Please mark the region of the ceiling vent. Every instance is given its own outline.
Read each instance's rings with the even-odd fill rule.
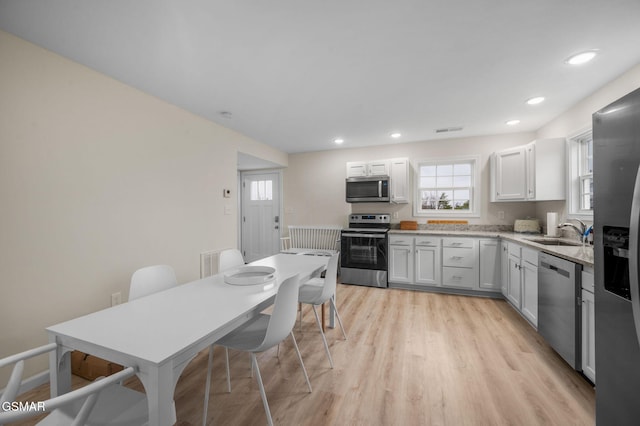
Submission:
[[[462,127],[447,127],[449,128],[444,128],[436,129],[435,131],[436,133],[440,133],[453,132],[460,131],[464,128]]]

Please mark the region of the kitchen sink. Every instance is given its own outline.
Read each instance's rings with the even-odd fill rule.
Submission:
[[[538,238],[540,239],[527,239],[528,241],[543,245],[562,246],[579,246],[583,245],[579,242],[575,241],[560,240],[546,239]]]

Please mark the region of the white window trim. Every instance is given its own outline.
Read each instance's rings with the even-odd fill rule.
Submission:
[[[446,216],[459,218],[464,217],[471,217],[476,218],[481,216],[481,195],[482,189],[480,177],[480,156],[474,156],[439,157],[413,161],[413,167],[416,172],[414,174],[414,180],[413,197],[414,201],[413,210],[413,215],[417,217],[437,217],[441,218]],[[460,162],[466,162],[470,160],[473,164],[470,210],[468,211],[444,210],[436,210],[425,212],[418,208],[421,204],[420,183],[420,166],[426,164],[442,164]]]
[[[592,134],[592,128],[588,127],[577,132],[567,138],[567,192],[567,218],[584,220],[589,221],[593,221],[593,210],[580,210],[580,192],[579,164],[580,160],[579,145],[578,141],[587,135]]]

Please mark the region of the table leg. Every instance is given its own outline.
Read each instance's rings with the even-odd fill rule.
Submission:
[[[173,425],[177,422],[175,407],[175,403],[173,398],[174,390],[173,370],[169,362],[159,366],[141,366],[140,371],[138,375],[144,387],[147,396],[149,412],[149,426],[169,426]]]
[[[71,366],[70,351],[65,351],[64,347],[60,346],[55,350],[50,352],[49,357],[50,390],[51,397],[55,397],[71,391]],[[49,339],[50,343],[56,343],[56,337],[50,334]]]
[[[322,329],[324,333],[326,331],[325,318],[325,304],[322,304],[320,308],[321,310],[321,319]]]

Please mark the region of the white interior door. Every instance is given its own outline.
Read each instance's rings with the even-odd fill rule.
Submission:
[[[280,172],[265,172],[261,173],[251,172],[244,172],[241,174],[242,186],[241,226],[242,232],[242,250],[245,261],[249,262],[278,253],[280,248]]]

